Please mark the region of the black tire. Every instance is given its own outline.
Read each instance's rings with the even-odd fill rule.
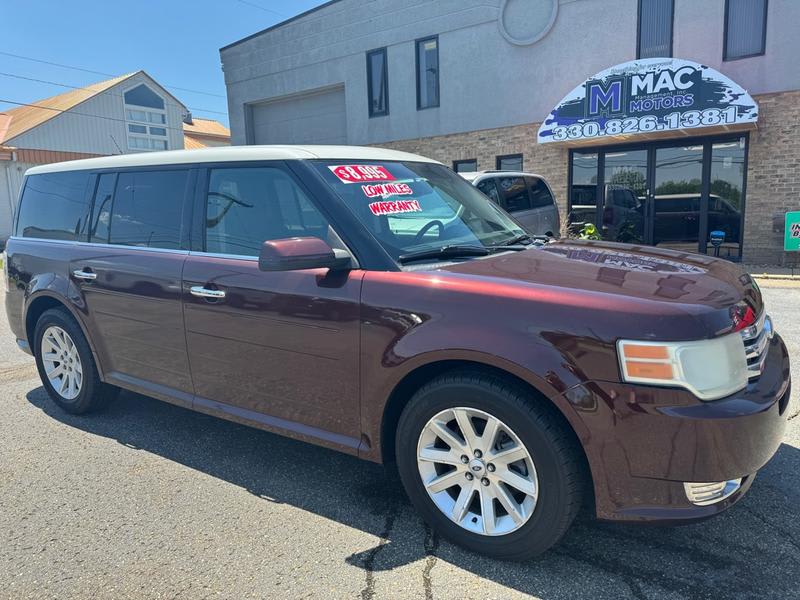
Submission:
[[[535,396],[523,387],[493,375],[477,372],[457,371],[440,376],[417,391],[406,406],[399,420],[396,438],[396,457],[399,474],[409,498],[426,522],[445,538],[469,550],[497,558],[511,560],[525,560],[541,554],[558,542],[573,521],[580,508],[586,476],[582,454],[572,433],[550,406],[543,405],[544,399]],[[464,407],[480,410],[509,425],[527,450],[535,465],[539,491],[535,506],[527,521],[516,530],[503,535],[489,536],[469,531],[452,520],[439,509],[428,494],[417,466],[417,448],[421,432],[430,419],[442,411],[457,407]]]
[[[33,345],[37,368],[42,382],[51,399],[64,411],[74,414],[83,414],[101,409],[118,394],[119,389],[104,383],[100,380],[90,347],[79,325],[68,311],[62,307],[46,310],[39,318],[35,327]],[[75,398],[69,399],[64,397],[54,388],[46,374],[42,354],[42,339],[46,330],[52,326],[57,326],[69,335],[79,355],[83,376],[79,391]]]

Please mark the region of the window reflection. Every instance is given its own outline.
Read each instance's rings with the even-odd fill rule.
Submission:
[[[605,184],[604,203],[601,219],[602,234],[604,239],[628,243],[642,243],[644,239],[644,212],[643,208],[647,189],[647,149],[622,152],[610,152],[605,154]]]
[[[595,224],[597,208],[597,187],[598,165],[598,153],[574,152],[572,156],[572,179],[571,194],[569,200],[568,225],[568,232],[572,235],[578,235],[586,224]]]
[[[741,256],[741,233],[745,159],[745,137],[733,141],[713,144],[708,218],[708,232],[721,231],[726,235],[720,247],[720,256],[738,260]],[[708,243],[707,252],[712,255],[715,249]]]

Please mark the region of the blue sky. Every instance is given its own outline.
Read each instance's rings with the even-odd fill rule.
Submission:
[[[30,102],[67,91],[67,87],[21,79],[23,77],[74,86],[83,86],[109,78],[105,75],[60,67],[15,57],[10,54],[116,75],[144,69],[192,110],[194,116],[218,119],[228,124],[224,82],[218,51],[220,47],[323,3],[319,0],[140,0],[130,2],[111,0],[0,0],[0,99],[21,102]],[[0,103],[0,111],[13,108],[14,104]]]

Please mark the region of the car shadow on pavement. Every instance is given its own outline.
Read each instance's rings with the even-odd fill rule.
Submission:
[[[435,590],[435,570],[442,561],[507,587],[546,599],[558,597],[661,598],[667,597],[776,598],[798,597],[800,550],[800,450],[785,444],[758,476],[748,495],[729,511],[709,521],[677,528],[644,527],[601,524],[582,514],[562,541],[544,556],[525,563],[500,562],[471,553],[438,539],[422,522],[408,502],[400,486],[382,467],[333,451],[278,436],[126,392],[104,412],[85,416],[67,415],[54,405],[40,386],[27,394],[28,401],[47,415],[67,425],[173,461],[245,489],[265,501],[291,505],[376,536],[380,540],[373,548],[341,559],[364,570],[364,598],[374,598],[378,573],[419,562],[420,579],[412,585],[422,585],[425,597],[448,596],[448,590]]]

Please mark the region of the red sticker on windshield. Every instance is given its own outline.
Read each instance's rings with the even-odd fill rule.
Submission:
[[[337,177],[341,181],[346,184],[355,183],[360,183],[374,181],[392,181],[396,178],[388,172],[383,166],[377,165],[371,165],[358,164],[354,165],[339,165],[329,166],[329,168]]]
[[[385,184],[363,185],[362,189],[364,193],[368,198],[393,196],[400,195],[409,195],[413,194],[413,190],[408,184],[402,183],[389,183]]]
[[[379,216],[393,214],[417,212],[421,212],[422,210],[418,200],[400,200],[398,201],[389,201],[375,202],[370,204],[369,207],[371,211],[375,216]]]

